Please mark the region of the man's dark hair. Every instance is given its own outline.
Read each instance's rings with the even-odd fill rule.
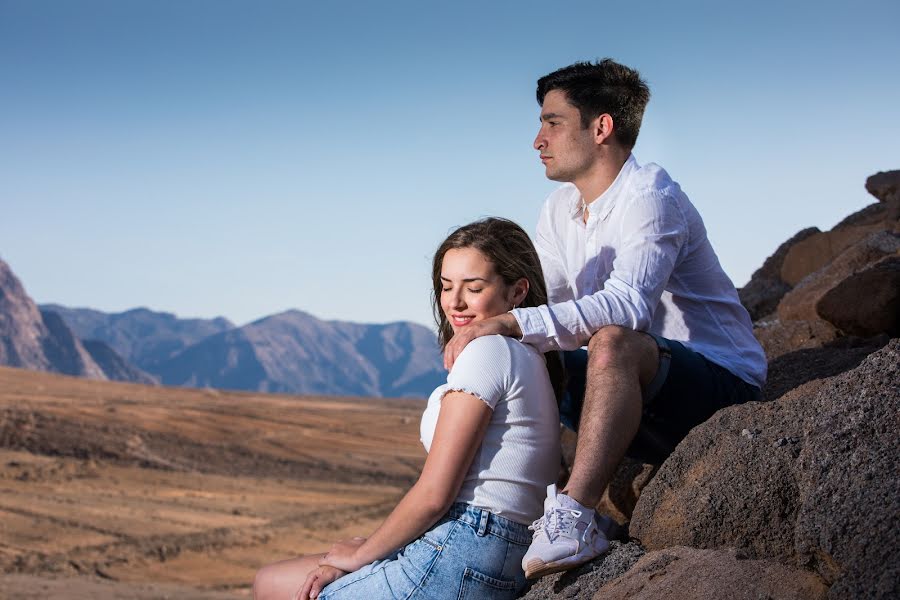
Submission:
[[[565,92],[568,102],[580,111],[582,128],[586,128],[592,120],[607,112],[613,119],[615,138],[628,149],[633,148],[637,139],[644,111],[650,96],[650,89],[637,71],[607,58],[595,63],[587,62],[578,62],[553,72],[539,79],[537,83],[537,101],[542,106],[547,93],[555,89]]]

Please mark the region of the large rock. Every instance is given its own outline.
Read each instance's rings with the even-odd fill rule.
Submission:
[[[896,339],[870,356],[855,369],[829,379],[814,380],[788,393],[778,401],[734,406],[718,412],[713,418],[691,431],[644,491],[633,514],[630,532],[651,550],[683,545],[707,549],[736,547],[752,558],[776,559],[814,568],[832,586],[828,598],[900,598],[900,492],[896,478],[897,432],[900,428],[900,339]]]
[[[815,234],[821,233],[817,227],[810,227],[802,230],[780,245],[777,249],[752,276],[749,282],[738,291],[741,302],[748,311],[754,322],[772,313],[785,293],[793,287],[781,278],[781,271],[785,257],[793,246]]]
[[[775,317],[755,322],[753,333],[761,345],[769,361],[776,359],[782,355],[802,349],[817,348],[832,342],[841,336],[838,330],[831,324],[821,319],[809,320],[782,320]]]
[[[893,339],[888,346],[872,355],[856,369],[836,378],[813,398],[807,413],[811,417],[804,431],[807,442],[800,453],[797,468],[803,501],[795,527],[795,548],[804,563],[813,565],[832,586],[828,598],[900,598],[900,489],[896,468],[900,422],[900,339]]]
[[[818,301],[830,290],[843,280],[886,256],[900,252],[900,237],[888,231],[880,231],[870,235],[848,248],[826,266],[805,278],[784,296],[777,309],[778,318],[783,321],[793,320],[804,321],[814,321],[820,319],[815,308]]]
[[[767,380],[763,391],[766,399],[774,400],[791,390],[807,382],[836,375],[857,367],[868,355],[883,347],[891,339],[885,334],[868,338],[861,338],[853,336],[839,338],[820,347],[806,348],[783,354],[769,361]]]
[[[597,559],[570,571],[555,574],[544,577],[533,583],[531,588],[521,597],[526,600],[558,600],[576,598],[590,598],[608,583],[627,572],[635,565],[644,553],[643,549],[635,542],[623,543],[612,541],[608,552]]]
[[[602,514],[609,516],[619,525],[627,526],[642,491],[650,482],[658,469],[658,465],[649,464],[637,459],[625,457],[618,467],[612,479],[595,509]]]
[[[888,231],[878,231],[859,241],[817,272],[808,275],[781,299],[775,314],[754,323],[754,333],[770,361],[797,350],[821,347],[835,341],[845,333],[866,337],[893,330],[882,326],[895,321],[895,317],[884,309],[890,310],[896,290],[885,281],[893,276],[888,271],[882,270],[862,276],[856,281],[869,287],[846,286],[842,282],[868,270],[877,262],[900,251],[900,236]],[[848,325],[864,323],[845,332],[834,323],[825,320],[818,309],[819,304],[835,289],[841,290],[836,302],[826,301],[826,315],[855,314],[854,321],[847,319],[841,322]],[[853,293],[870,295],[860,300],[850,299]],[[868,311],[857,311],[849,304],[864,307]]]
[[[780,274],[781,279],[792,287],[798,284],[803,278],[827,265],[847,249],[872,234],[886,228],[880,223],[868,225],[849,226],[826,232],[819,232],[800,241],[791,247],[784,258]]]
[[[900,255],[889,256],[843,280],[820,298],[815,307],[818,315],[846,333],[859,336],[869,336],[886,333],[892,336],[900,336]]]
[[[866,206],[858,211],[846,217],[833,227],[831,231],[840,230],[849,227],[871,225],[884,222],[886,230],[891,228],[887,226],[891,213],[890,206],[882,202],[878,202]]]
[[[821,579],[809,571],[766,560],[750,560],[734,550],[702,550],[685,547],[674,547],[648,553],[627,573],[605,585],[601,591],[592,597],[596,600],[657,600],[663,598],[683,600],[813,600],[825,599],[828,588]]]
[[[801,504],[795,467],[803,435],[801,421],[784,401],[767,403],[749,403],[720,411],[708,421],[695,428],[679,445],[641,495],[632,517],[630,533],[651,551],[681,544],[699,548],[738,548],[757,558],[796,559],[793,527]]]
[[[869,177],[865,184],[866,190],[880,201],[886,203],[900,203],[900,170],[892,170],[894,171],[880,172]]]

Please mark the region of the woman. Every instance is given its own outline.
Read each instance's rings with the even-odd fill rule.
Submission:
[[[421,423],[422,441],[429,453],[420,478],[371,537],[338,542],[324,555],[313,555],[269,565],[258,572],[254,585],[255,600],[299,600],[318,596],[319,600],[358,599],[516,598],[526,583],[520,562],[532,539],[527,526],[543,514],[542,503],[547,485],[555,480],[560,462],[558,412],[554,391],[562,384],[557,355],[542,356],[534,348],[503,336],[485,336],[472,341],[456,360],[446,383],[432,393]],[[457,229],[439,246],[433,261],[434,307],[442,348],[455,333],[475,322],[509,311],[516,306],[536,306],[547,303],[545,287],[537,254],[527,234],[514,222],[491,217]],[[552,386],[547,366],[557,375]]]

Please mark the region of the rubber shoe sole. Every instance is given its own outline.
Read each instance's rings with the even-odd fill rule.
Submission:
[[[592,555],[583,551],[578,554],[560,559],[556,561],[546,562],[537,557],[530,559],[525,566],[525,575],[527,579],[538,579],[547,575],[572,569],[588,562],[602,555],[608,551],[608,547],[601,552]]]

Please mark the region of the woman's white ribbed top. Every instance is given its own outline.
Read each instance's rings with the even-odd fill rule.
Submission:
[[[477,338],[468,344],[457,359],[449,375],[447,384],[439,386],[431,395],[421,421],[421,440],[427,452],[430,448],[444,396],[451,391],[462,391],[478,397],[493,410],[486,434],[461,487],[456,500],[487,509],[494,513],[523,524],[529,524],[541,515],[547,485],[557,480],[560,463],[559,419],[557,406],[543,356],[534,348],[509,337],[494,335]]]

